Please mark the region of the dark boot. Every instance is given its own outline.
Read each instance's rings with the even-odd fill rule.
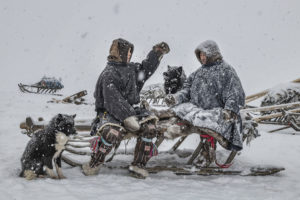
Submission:
[[[86,175],[95,175],[99,172],[101,164],[105,163],[105,156],[109,154],[113,147],[114,147],[119,143],[120,143],[123,137],[123,132],[117,127],[108,125],[101,130],[101,136],[92,140],[91,143],[91,148],[93,152],[91,156],[91,159],[89,163],[87,163],[82,166],[83,172]]]
[[[146,123],[142,125],[142,131],[141,135],[137,139],[137,143],[135,149],[134,155],[134,159],[131,166],[129,167],[129,171],[132,172],[141,176],[141,178],[145,178],[149,175],[145,167],[147,163],[153,155],[153,150],[155,147],[151,140],[155,137],[156,137],[156,128],[154,124],[150,122],[151,123]]]
[[[150,158],[151,150],[153,147],[152,139],[150,139],[142,137],[138,137],[137,142],[134,153],[134,159],[132,163],[132,165],[136,165],[142,167],[143,167],[146,165]]]

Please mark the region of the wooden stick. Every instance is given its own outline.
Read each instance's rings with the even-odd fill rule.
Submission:
[[[262,96],[263,96],[269,92],[269,88],[268,90],[265,90],[261,92],[251,95],[247,96],[246,99],[247,100],[255,98],[256,99]]]
[[[300,83],[300,78],[297,79],[291,82],[296,83]]]
[[[197,147],[193,153],[190,159],[188,160],[187,165],[191,165],[196,158],[199,154],[201,149],[202,149],[203,145],[203,141],[202,143],[201,139]]]
[[[163,135],[160,135],[157,139],[155,143],[155,146],[158,148],[164,140],[164,139]]]
[[[65,102],[70,103],[75,100],[86,95],[87,95],[87,91],[85,90],[79,92],[64,98],[63,100],[62,98],[62,102]]]
[[[266,120],[279,117],[283,116],[283,113],[279,112],[281,113],[277,113],[263,116],[255,118],[253,118],[254,121],[259,123],[260,121],[265,120]],[[292,110],[289,110],[289,112],[295,113],[300,112],[300,108]]]
[[[74,148],[83,148],[90,147],[90,144],[89,143],[81,145],[71,144],[72,143],[68,143],[66,144]]]
[[[295,102],[293,103],[284,104],[269,106],[255,108],[243,109],[240,111],[246,113],[250,112],[254,112],[271,111],[286,108],[284,109],[288,109],[300,107],[300,102]]]
[[[183,142],[187,137],[187,134],[186,136],[182,136],[173,146],[171,149],[172,151],[176,151],[177,149]]]
[[[284,126],[286,127],[283,127],[269,131],[269,133],[278,132],[276,131],[284,130],[292,127],[288,126]]]
[[[86,155],[90,156],[91,154],[91,152],[77,151],[72,149],[67,146],[65,150],[71,153],[79,155]]]
[[[83,165],[82,164],[72,160],[63,155],[62,156],[62,160],[66,163],[73,167],[79,166]]]

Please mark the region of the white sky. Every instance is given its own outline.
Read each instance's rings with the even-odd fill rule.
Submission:
[[[182,65],[188,75],[200,66],[194,54],[194,50],[198,44],[210,38],[218,43],[225,60],[237,70],[247,94],[248,95],[273,86],[279,83],[286,82],[300,77],[300,11],[300,1],[294,0],[254,0],[250,1],[238,0],[231,1],[171,0],[153,0],[149,1],[137,0],[112,0],[108,1],[88,0],[53,0],[49,1],[37,0],[18,1],[14,0],[0,0],[0,66],[1,72],[0,79],[6,81],[0,87],[17,89],[17,82],[32,83],[36,82],[44,75],[62,77],[66,90],[76,91],[80,89],[87,89],[91,94],[99,74],[105,66],[107,54],[112,40],[119,37],[123,37],[135,45],[135,50],[132,61],[141,62],[153,45],[161,41],[167,41],[171,48],[171,52],[163,58],[160,67],[148,83],[162,82],[162,72],[166,70],[167,65]]]

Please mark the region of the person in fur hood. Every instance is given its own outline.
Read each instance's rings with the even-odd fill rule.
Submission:
[[[242,141],[241,136],[242,128],[240,112],[240,107],[243,107],[245,103],[245,94],[240,80],[234,68],[224,61],[219,48],[215,41],[207,40],[200,44],[195,50],[195,54],[202,66],[190,75],[184,85],[183,89],[173,95],[168,95],[165,100],[167,104],[172,105],[177,104],[172,109],[179,117],[188,121],[197,126],[207,128],[217,133],[228,141],[228,150],[242,150]]]
[[[169,47],[167,43],[162,42],[154,46],[152,50],[148,53],[147,58],[140,63],[134,63],[130,62],[132,54],[134,50],[134,45],[123,39],[120,38],[113,41],[110,48],[107,65],[100,75],[97,82],[94,94],[95,100],[95,108],[97,116],[92,125],[91,135],[101,135],[98,140],[94,142],[94,147],[91,161],[83,166],[83,171],[85,175],[90,175],[97,174],[101,165],[104,161],[106,155],[110,152],[113,147],[118,146],[124,135],[128,132],[134,133],[138,136],[135,150],[134,159],[129,169],[140,174],[145,177],[147,176],[147,171],[143,169],[152,155],[153,149],[152,139],[156,136],[155,131],[155,122],[157,118],[146,110],[134,105],[140,103],[140,92],[145,82],[156,70],[164,54],[169,53]],[[121,130],[124,126],[126,130]]]

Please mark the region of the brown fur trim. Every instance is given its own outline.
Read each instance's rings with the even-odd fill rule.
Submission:
[[[210,65],[216,62],[216,61],[220,61],[222,60],[222,56],[220,52],[220,50],[216,42],[211,40],[209,40],[202,42],[195,50],[195,54],[197,58],[200,62],[202,65],[200,58],[200,53],[202,52],[206,54],[207,60],[206,64],[204,65]]]
[[[129,48],[131,52],[132,55],[134,49],[134,45],[129,42],[121,38],[114,40],[110,48],[109,55],[107,59],[109,60],[107,61],[120,62],[127,63],[127,57]]]
[[[122,62],[122,60],[120,56],[118,45],[118,40],[114,40],[110,48],[108,59],[108,61],[121,62]]]

